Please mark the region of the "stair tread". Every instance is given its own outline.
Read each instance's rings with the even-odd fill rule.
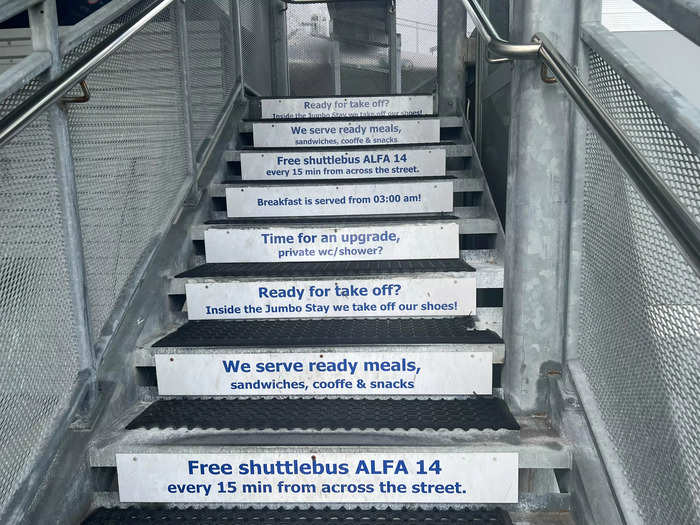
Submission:
[[[485,396],[460,399],[435,400],[431,399],[341,399],[335,398],[313,399],[164,399],[156,401],[127,425],[126,430],[181,428],[196,429],[308,429],[323,430],[413,429],[482,430],[519,430],[519,426],[504,401],[498,398]]]
[[[441,176],[432,175],[434,176],[427,176],[404,178],[394,177],[358,178],[352,179],[348,178],[338,179],[312,179],[286,180],[255,180],[231,179],[224,181],[221,185],[217,184],[212,185],[212,189],[220,194],[220,188],[227,186],[230,187],[258,187],[279,186],[283,187],[306,186],[349,186],[404,183],[409,184],[416,182],[445,181],[456,181],[457,178],[451,175]]]
[[[472,330],[473,320],[466,317],[445,318],[393,319],[326,319],[264,320],[217,320],[189,321],[170,334],[155,343],[153,347],[285,347],[383,345],[448,344],[502,344],[502,340],[495,332],[488,330]]]
[[[444,509],[432,508],[378,509],[343,508],[333,509],[327,507],[302,509],[264,508],[223,508],[179,508],[150,506],[142,507],[131,507],[125,508],[98,508],[83,523],[87,525],[172,523],[200,522],[213,523],[256,523],[296,525],[312,523],[329,523],[333,522],[352,523],[361,523],[365,525],[393,523],[446,523],[504,525],[513,524],[507,513],[501,509],[487,510],[483,509],[475,510],[451,508]]]
[[[192,230],[192,240],[203,240],[205,231],[210,228],[242,227],[281,226],[312,225],[331,227],[338,225],[348,226],[355,225],[365,225],[422,224],[446,222],[455,222],[459,224],[460,234],[498,234],[498,222],[491,218],[474,216],[474,212],[480,212],[479,207],[461,207],[455,209],[454,214],[415,214],[409,215],[325,216],[245,218],[219,218],[208,220],[204,224],[194,226]]]
[[[482,192],[484,187],[482,178],[474,175],[469,171],[448,171],[445,176],[436,175],[421,177],[402,177],[384,178],[376,177],[328,179],[270,180],[245,180],[240,176],[236,177],[230,176],[219,183],[212,184],[209,190],[211,197],[225,198],[226,188],[266,186],[283,186],[306,185],[313,186],[342,184],[347,185],[387,183],[402,183],[409,184],[413,181],[449,180],[453,182],[455,192]]]
[[[326,226],[333,224],[370,224],[375,225],[401,223],[406,223],[421,222],[435,220],[458,220],[457,216],[453,214],[422,214],[413,218],[402,215],[366,216],[340,216],[336,217],[320,216],[296,217],[260,217],[215,219],[207,221],[204,225],[239,225],[262,224],[278,224],[282,225],[295,224],[320,224]]]
[[[348,277],[383,274],[392,274],[434,272],[475,272],[473,268],[461,259],[421,259],[417,260],[379,260],[357,261],[297,262],[232,263],[207,263],[179,274],[175,278],[242,277],[306,277],[310,276],[319,277],[337,276]]]

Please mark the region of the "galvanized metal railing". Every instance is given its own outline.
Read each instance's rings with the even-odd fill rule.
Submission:
[[[533,43],[524,44],[508,42],[500,36],[479,4],[476,0],[462,0],[473,20],[480,34],[487,44],[487,49],[499,57],[507,59],[520,59],[541,60],[579,108],[595,131],[599,134],[616,159],[629,175],[632,181],[665,226],[695,272],[700,275],[700,227],[682,203],[667,186],[644,156],[579,78],[575,70],[546,36],[540,33],[533,36]]]
[[[52,104],[60,100],[63,96],[124,44],[160,13],[172,4],[176,0],[163,0],[145,12],[139,19],[127,24],[110,37],[77,61],[57,78],[41,88],[28,99],[15,108],[0,121],[0,147],[4,145],[31,122],[43,111]]]
[[[128,314],[135,310],[140,292],[178,214],[220,166],[220,151],[226,146],[242,101],[242,72],[239,1],[113,0],[72,27],[59,27],[55,1],[19,0],[0,7],[0,21],[28,9],[32,44],[30,54],[0,76],[0,177],[4,198],[0,213],[0,248],[3,263],[0,272],[0,380],[7,385],[31,385],[32,392],[21,386],[7,390],[0,412],[4,424],[0,436],[8,445],[0,455],[0,522],[17,523],[30,506],[58,449],[65,445],[69,425],[85,429],[107,400],[97,394],[98,369],[124,332],[138,332],[139,326],[128,326]],[[81,104],[70,92],[87,77],[91,100]]]

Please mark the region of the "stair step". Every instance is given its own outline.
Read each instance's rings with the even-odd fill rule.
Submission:
[[[322,262],[289,262],[267,263],[230,263],[206,264],[186,271],[176,276],[175,279],[255,277],[266,278],[270,277],[285,278],[310,276],[317,277],[342,276],[346,277],[382,275],[391,273],[396,274],[430,272],[475,272],[472,267],[460,259],[430,259],[416,260],[407,260],[336,261]]]
[[[444,318],[384,319],[328,319],[259,321],[253,320],[221,320],[189,321],[155,343],[153,347],[218,347],[227,348],[250,347],[271,348],[294,347],[351,347],[371,345],[478,345],[482,344],[501,345],[504,341],[492,330],[473,330],[473,320],[465,317]]]
[[[244,525],[256,523],[288,525],[341,523],[346,524],[376,525],[389,523],[436,524],[513,525],[506,511],[498,509],[489,510],[483,509],[476,510],[449,508],[445,509],[431,508],[377,509],[346,508],[332,509],[327,507],[302,509],[264,508],[192,508],[149,507],[110,508],[97,508],[82,524],[93,525],[170,523],[195,523],[199,522],[215,524],[228,523],[238,523]]]
[[[374,225],[408,224],[418,222],[442,222],[446,223],[455,222],[459,223],[459,233],[463,235],[488,234],[497,234],[499,230],[498,222],[494,219],[477,216],[481,210],[477,207],[457,207],[452,214],[415,216],[408,219],[405,215],[399,216],[370,216],[348,217],[303,217],[281,218],[243,218],[239,219],[223,218],[209,221],[205,224],[192,226],[192,241],[204,241],[204,232],[209,228],[249,227],[254,228],[263,225],[273,228],[280,226],[291,227],[317,224],[327,227],[333,227],[337,225],[351,226]]]
[[[412,222],[392,225],[338,226],[332,228],[316,225],[292,228],[283,226],[250,228],[210,228],[204,232],[204,250],[207,263],[306,262],[381,260],[441,259],[459,258],[459,225],[455,222]]]
[[[230,187],[225,190],[227,217],[239,218],[319,216],[382,215],[451,213],[453,209],[453,184],[451,179],[439,179],[420,179],[403,182],[393,181],[348,182],[304,184],[293,183],[283,184]]]
[[[356,183],[363,182],[368,178],[373,183],[390,181],[395,182],[402,179],[400,176],[380,177],[357,176],[356,178],[349,177],[342,179],[322,178],[318,177],[303,179],[293,177],[269,180],[265,177],[258,179],[229,178],[219,183],[210,184],[209,195],[214,198],[226,198],[226,188],[233,188],[282,185],[295,184],[317,184],[321,181],[325,183],[338,183],[352,180]],[[411,181],[418,180],[452,180],[454,193],[465,192],[482,192],[484,188],[483,178],[475,176],[471,170],[447,170],[444,176],[436,175],[431,172],[431,176],[419,175],[402,178]]]
[[[330,118],[347,118],[381,116],[432,115],[434,111],[434,102],[432,94],[426,95],[393,95],[371,96],[349,96],[345,95],[324,97],[263,97],[259,99],[260,113],[260,119],[307,119]]]
[[[472,430],[505,430],[518,431],[519,426],[503,400],[493,397],[474,397],[460,400],[400,399],[188,399],[164,399],[151,404],[147,409],[126,426],[127,430],[140,429],[162,429],[173,428],[231,430],[322,430],[341,431],[382,429],[397,430]]]
[[[229,358],[245,354],[250,356],[257,355],[265,356],[270,359],[276,358],[278,354],[284,355],[294,351],[296,356],[313,355],[324,355],[332,359],[338,356],[369,354],[399,355],[406,354],[442,354],[454,352],[461,353],[491,353],[493,364],[503,364],[505,355],[505,345],[498,335],[493,332],[485,332],[491,335],[491,342],[485,342],[486,336],[474,343],[466,342],[458,344],[415,344],[411,345],[399,344],[364,345],[360,342],[353,345],[293,346],[295,345],[263,346],[266,341],[262,341],[257,346],[228,344],[222,344],[217,338],[217,343],[194,346],[175,346],[176,340],[169,346],[155,346],[155,343],[165,338],[168,334],[155,340],[152,344],[137,348],[134,354],[134,367],[155,367],[155,355],[164,355],[176,357],[179,355],[222,356]]]
[[[296,148],[292,150],[281,148],[258,148],[247,147],[240,149],[231,149],[224,152],[224,159],[228,162],[240,162],[242,154],[262,153],[266,153],[290,157],[294,155],[312,155],[316,153],[320,156],[332,154],[350,153],[364,155],[362,154],[373,152],[393,152],[397,149],[396,145],[386,146],[373,145],[371,149],[356,147],[351,149],[347,148],[331,148],[331,147],[320,149],[318,147]],[[400,152],[421,151],[440,149],[445,150],[447,158],[458,158],[471,157],[473,154],[473,145],[470,143],[458,143],[446,141],[442,142],[429,143],[414,145],[401,145]],[[251,132],[253,127],[248,126]]]
[[[337,432],[295,429],[289,433],[276,430],[245,430],[186,428],[148,429],[142,428],[124,431],[124,427],[153,403],[141,402],[121,420],[113,433],[96,442],[90,450],[90,466],[95,467],[116,467],[116,454],[140,453],[180,454],[235,453],[246,452],[252,454],[285,450],[317,452],[361,451],[374,452],[393,452],[406,451],[481,453],[518,453],[520,469],[569,469],[573,466],[570,444],[555,434],[542,418],[522,417],[515,420],[520,430],[501,429],[496,430],[433,429],[423,430],[411,429],[390,431],[386,428],[368,429],[364,432]],[[227,404],[231,400],[220,400]],[[410,404],[414,401],[402,401]]]

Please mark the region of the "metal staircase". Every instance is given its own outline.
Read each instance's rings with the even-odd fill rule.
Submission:
[[[403,144],[402,132],[394,133],[392,146],[319,149],[255,147],[281,139],[268,127],[332,127],[389,120],[400,125],[408,119],[386,116],[359,119],[242,121],[234,147],[226,153],[227,167],[209,186],[209,220],[191,227],[192,268],[171,278],[167,295],[181,322],[170,332],[142,345],[133,364],[152,383],[141,386],[141,402],[126,412],[91,449],[91,467],[112,473],[111,489],[98,495],[99,508],[87,523],[136,520],[145,513],[161,520],[200,515],[201,510],[174,509],[175,504],[236,504],[228,510],[208,510],[213,519],[237,519],[258,514],[270,520],[324,520],[337,511],[347,520],[379,523],[393,515],[413,520],[453,519],[468,523],[509,523],[507,514],[495,509],[524,510],[514,503],[525,495],[534,500],[560,495],[555,474],[572,468],[568,445],[537,417],[513,417],[501,397],[498,370],[507,354],[501,335],[503,270],[500,248],[503,234],[464,122],[456,117],[440,117],[438,132],[420,144]],[[438,474],[412,472],[408,478],[448,492],[467,483],[466,496],[383,492],[372,496],[292,493],[257,479],[273,493],[168,494],[168,487],[219,491],[217,483],[177,474],[176,462],[216,458],[221,461],[305,460],[324,465],[327,459],[353,464],[362,459],[413,462],[442,460],[443,469],[452,469],[447,482]],[[317,301],[321,310],[283,310],[291,301],[249,299],[251,304],[282,306],[282,312],[208,314],[199,310],[197,293],[212,293],[204,302],[233,304],[260,285],[279,290],[332,290]],[[267,170],[246,155],[269,159],[355,157],[358,151],[376,160],[372,176],[318,175],[315,169],[280,179],[276,169]],[[254,211],[261,198],[278,198],[282,203],[317,194],[339,199],[357,195],[327,212]],[[434,311],[398,310],[406,305],[400,295],[374,298],[366,289],[390,291],[398,283],[415,304],[467,302],[471,293],[477,309]],[[360,474],[315,480],[276,472],[275,481],[319,489],[324,482],[350,482],[348,486],[367,484]],[[420,194],[420,201],[369,206],[363,196]],[[384,483],[401,483],[402,474],[383,470],[368,478],[377,493]],[[405,155],[406,176],[384,176],[383,168]],[[313,505],[307,510],[250,510],[266,504]],[[337,287],[366,290],[359,299],[334,294]],[[461,506],[448,511],[403,504],[443,503]],[[156,501],[170,505],[146,510],[127,506]],[[544,485],[527,483],[531,476],[551,479],[541,494]],[[361,305],[363,310],[334,312],[334,306]],[[228,477],[240,486],[253,491],[245,477]],[[412,122],[426,123],[434,116],[412,116]],[[359,510],[336,510],[344,504],[365,506]],[[367,504],[386,506],[394,510],[370,510]],[[364,310],[393,304],[393,310]],[[440,201],[444,185],[449,185],[449,195]],[[363,234],[369,240],[353,245]],[[392,98],[410,104],[408,97]],[[430,163],[416,162],[430,155]]]
[[[0,326],[0,522],[9,524],[220,523],[447,523],[538,525],[698,523],[698,367],[700,112],[600,25],[600,1],[509,3],[462,0],[438,0],[430,14],[431,42],[415,42],[416,53],[403,59],[396,14],[415,0],[288,0],[112,0],[73,27],[60,28],[55,0],[0,1],[0,21],[29,25],[31,51],[0,76]],[[671,0],[661,7],[637,0],[696,43],[700,10]],[[502,150],[506,195],[494,191],[493,151]],[[417,72],[432,94],[406,88]],[[505,140],[479,160],[494,135]],[[494,28],[508,18],[509,42]],[[476,144],[471,137],[470,106],[475,109]],[[467,14],[479,34],[467,39]],[[495,105],[506,96],[510,92],[506,116]],[[467,79],[476,78],[473,100]]]
[[[545,512],[561,510],[562,496],[556,478],[572,467],[568,444],[541,417],[513,417],[501,396],[498,371],[508,353],[501,338],[503,270],[501,254],[502,232],[464,121],[442,116],[435,131],[404,145],[405,129],[393,133],[391,147],[276,148],[269,145],[284,140],[284,129],[296,126],[322,128],[408,122],[405,118],[348,115],[344,118],[241,121],[224,169],[208,188],[209,219],[191,227],[192,269],[172,276],[167,294],[180,322],[169,332],[143,343],[133,364],[150,383],[141,385],[141,401],[122,415],[90,451],[90,466],[113,477],[97,500],[101,506],[86,522],[95,524],[144,519],[282,520],[343,520],[371,523],[400,519],[422,522],[510,523],[507,511],[524,512],[523,500]],[[179,472],[182,462],[269,463],[277,460],[322,465],[346,464],[349,474],[325,477],[278,471],[267,477],[188,475]],[[280,175],[280,159],[358,156],[371,155],[371,175],[321,174],[315,169]],[[340,200],[325,212],[319,204],[312,211],[256,210],[266,198],[288,203],[316,194]],[[419,194],[420,201],[376,204],[377,196]],[[390,97],[391,104],[430,103],[433,96]],[[284,299],[249,295],[262,286],[289,293]],[[450,310],[402,310],[416,304],[449,304]],[[385,176],[384,166],[407,166],[403,176]],[[363,477],[357,461],[374,461],[375,472]],[[338,494],[321,493],[323,483],[347,487]],[[261,115],[260,106],[279,100],[253,100],[250,114]],[[336,287],[366,291],[355,297],[335,294]],[[222,313],[206,313],[209,303],[233,306]],[[284,309],[293,302],[315,304],[313,310]],[[298,290],[312,294],[314,289],[327,291],[305,303]],[[412,124],[431,123],[435,116],[411,116]],[[359,486],[372,486],[373,496],[355,494]],[[182,504],[204,504],[209,510],[181,509]],[[415,466],[436,462],[435,473]],[[247,302],[263,310],[234,309]],[[398,285],[405,295],[372,295],[390,293]],[[154,502],[168,503],[155,508],[138,506]],[[557,523],[566,523],[566,514],[556,514]],[[221,480],[235,483],[231,494]],[[404,492],[424,483],[413,496]],[[462,308],[472,294],[474,305]],[[333,310],[346,304],[354,310]],[[260,507],[283,504],[279,510]],[[282,307],[268,313],[266,305]],[[211,508],[228,503],[226,510]]]

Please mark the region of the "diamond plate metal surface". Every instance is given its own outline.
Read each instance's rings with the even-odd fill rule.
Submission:
[[[263,263],[209,263],[181,273],[176,277],[226,277],[230,276],[243,277],[267,277],[348,276],[371,275],[398,273],[431,272],[474,272],[473,268],[460,259],[424,259],[418,260],[347,261],[312,262],[308,263],[301,262]]]
[[[254,523],[296,525],[305,525],[311,523],[341,523],[370,525],[392,523],[398,523],[454,525],[460,524],[487,525],[512,525],[512,521],[505,511],[498,509],[491,510],[445,509],[418,508],[414,509],[361,509],[343,508],[339,509],[321,508],[297,509],[267,508],[260,509],[250,508],[200,508],[152,508],[131,507],[127,508],[99,508],[85,521],[83,525],[116,525],[126,523],[138,524],[153,523]]]
[[[352,430],[402,429],[495,430],[519,430],[519,426],[503,400],[493,397],[482,396],[459,400],[351,399],[170,399],[156,401],[127,425],[127,429],[147,428],[256,429],[313,429]]]
[[[700,523],[700,382],[700,280],[628,178],[595,134],[589,132],[586,148],[586,178],[584,186],[583,235],[580,299],[579,356],[601,411],[607,433],[614,444],[630,486],[646,523]],[[621,78],[595,52],[590,51],[590,87],[656,168],[667,183],[697,217],[700,201],[700,162]]]
[[[0,150],[0,439],[4,445],[0,449],[0,513],[4,510],[37,459],[51,434],[53,420],[65,410],[78,370],[76,320],[70,294],[60,201],[55,172],[54,144],[47,117],[45,113]]]
[[[246,321],[211,320],[203,321],[190,321],[156,343],[153,347],[261,347],[295,347],[364,345],[463,344],[499,344],[503,342],[497,334],[489,330],[474,330],[474,319],[466,317],[397,319],[337,319]]]

